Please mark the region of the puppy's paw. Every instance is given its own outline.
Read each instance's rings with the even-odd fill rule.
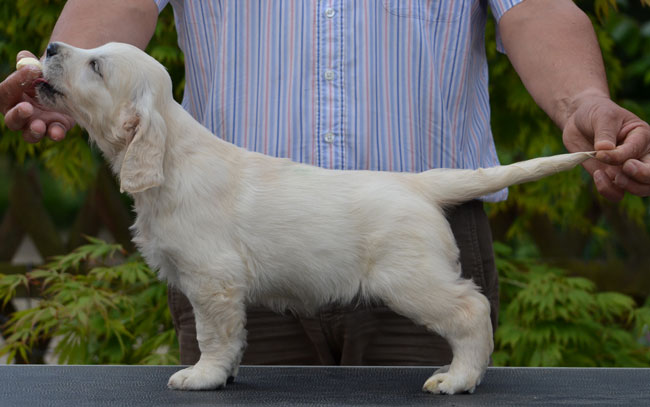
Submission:
[[[224,387],[229,378],[224,369],[214,366],[201,366],[197,365],[181,370],[172,375],[168,382],[168,387],[177,390],[212,390]]]
[[[465,392],[473,393],[480,380],[470,378],[456,374],[450,374],[448,371],[448,365],[435,372],[423,385],[423,391],[438,394],[453,394]]]

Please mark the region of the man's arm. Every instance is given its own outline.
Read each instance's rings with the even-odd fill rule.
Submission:
[[[158,10],[153,0],[68,0],[52,32],[51,41],[59,41],[83,48],[93,48],[108,42],[126,42],[144,49],[153,35],[158,15]],[[46,134],[55,141],[65,137],[65,133],[72,127],[73,121],[68,117],[57,112],[45,111],[34,102],[31,83],[40,73],[34,68],[26,67],[12,74],[0,84],[0,112],[5,115],[5,123],[12,130],[22,130],[26,141],[37,142]],[[27,51],[20,51],[18,59],[34,55]]]
[[[609,97],[607,82],[600,49],[591,23],[587,16],[569,0],[526,0],[505,13],[499,22],[499,30],[504,46],[513,65],[527,88],[535,100],[563,131],[563,141],[569,151],[598,150],[598,160],[589,160],[584,167],[592,174],[599,192],[609,200],[620,200],[626,191],[643,196],[650,196],[650,126],[630,112],[613,103]]]
[[[122,42],[131,44],[143,49],[147,46],[154,32],[158,15],[158,10],[153,0],[68,0],[53,30],[50,42],[59,41],[81,48],[94,48],[109,42]]]

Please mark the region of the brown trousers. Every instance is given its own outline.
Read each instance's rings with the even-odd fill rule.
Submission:
[[[438,366],[450,363],[452,354],[449,346],[444,339],[383,306],[352,305],[342,306],[328,306],[313,317],[307,318],[276,314],[260,307],[250,307],[247,311],[247,346],[241,364],[270,365],[431,365]],[[480,201],[472,201],[449,210],[447,216],[459,247],[462,275],[466,278],[472,278],[490,301],[492,325],[496,329],[498,308],[498,279],[494,259],[491,234],[487,217]],[[194,316],[190,303],[180,291],[169,286],[169,303],[180,346],[181,364],[195,364],[200,355],[196,334]]]

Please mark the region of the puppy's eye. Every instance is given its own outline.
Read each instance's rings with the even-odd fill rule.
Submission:
[[[100,68],[99,64],[97,60],[93,59],[94,60],[90,60],[89,65],[93,72],[97,74],[101,77],[103,78],[103,76],[100,70]]]

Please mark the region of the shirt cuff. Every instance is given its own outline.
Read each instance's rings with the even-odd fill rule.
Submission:
[[[491,11],[494,18],[497,24],[498,24],[503,15],[510,9],[525,0],[490,0],[489,2]],[[506,53],[504,48],[500,36],[498,28],[496,31],[496,44],[498,52]]]
[[[490,0],[489,2],[492,13],[497,23],[499,22],[501,18],[509,9],[518,4],[524,0]]]
[[[160,13],[169,2],[169,0],[153,0],[156,5],[158,8],[158,9]]]

